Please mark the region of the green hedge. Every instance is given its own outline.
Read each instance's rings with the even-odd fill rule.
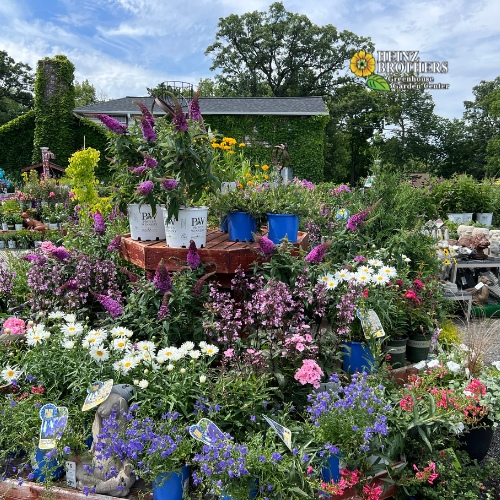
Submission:
[[[4,169],[6,178],[14,182],[21,180],[21,168],[31,165],[35,126],[35,111],[32,110],[27,113],[14,119],[0,127],[0,167]]]
[[[267,116],[221,116],[207,116],[206,121],[210,126],[213,132],[217,132],[227,137],[232,137],[238,141],[247,143],[246,153],[258,163],[271,163],[271,151],[274,146],[281,144],[285,144],[290,155],[293,175],[300,178],[304,178],[316,183],[323,180],[324,166],[324,150],[325,136],[324,131],[330,116],[299,117]]]

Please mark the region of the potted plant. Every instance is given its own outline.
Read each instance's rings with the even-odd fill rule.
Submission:
[[[20,212],[17,212],[13,214],[14,226],[15,230],[19,231],[23,229],[23,220],[22,216]]]
[[[20,249],[28,249],[31,243],[32,239],[32,231],[27,230],[25,229],[21,229],[23,230],[18,230],[15,235],[15,238],[17,243],[17,247]]]

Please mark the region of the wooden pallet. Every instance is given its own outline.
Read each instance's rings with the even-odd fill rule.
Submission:
[[[245,271],[251,270],[255,261],[261,261],[261,258],[257,252],[259,247],[258,243],[236,242],[229,242],[228,234],[212,228],[207,234],[206,247],[198,249],[199,255],[208,272],[216,271],[215,278],[224,286],[228,286],[236,270],[240,265]],[[155,271],[159,263],[163,258],[169,271],[177,271],[186,266],[187,248],[174,248],[166,246],[165,241],[142,241],[132,240],[129,234],[121,238],[121,251],[123,258],[147,271]],[[298,242],[293,244],[295,248],[307,250],[308,242],[308,233],[299,231]],[[263,229],[263,235],[268,234]]]

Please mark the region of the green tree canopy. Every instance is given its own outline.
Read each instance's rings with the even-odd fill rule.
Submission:
[[[337,86],[351,78],[341,73],[350,59],[357,50],[373,51],[374,47],[369,38],[361,37],[349,31],[339,31],[332,25],[316,26],[306,16],[287,12],[281,2],[275,2],[269,8],[269,12],[260,12],[256,11],[239,16],[234,14],[219,20],[215,43],[208,47],[205,54],[213,57],[212,70],[220,69],[222,73],[216,75],[216,80],[223,89],[228,89],[240,96],[300,96],[329,94]]]
[[[6,52],[0,50],[0,125],[9,121],[17,116],[26,112],[33,106],[33,93],[34,77],[32,72],[32,68],[27,64],[16,62]]]
[[[81,107],[99,102],[96,91],[95,87],[86,79],[81,82],[75,80],[74,84],[75,100],[75,107]]]

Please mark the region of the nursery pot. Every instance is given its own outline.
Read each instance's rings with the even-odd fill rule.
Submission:
[[[136,204],[130,204],[127,208],[131,237],[134,240],[149,241],[161,240],[165,239],[165,228],[162,216],[162,210],[160,205],[156,205],[156,212],[154,216],[152,214],[152,210],[151,205],[147,204],[142,205]]]
[[[476,213],[476,221],[487,226],[491,226],[492,224],[493,213]]]
[[[423,360],[426,360],[429,352],[430,344],[430,340],[429,335],[417,334],[412,334],[407,342],[406,352],[406,356],[409,362],[416,363]]]
[[[23,224],[21,223],[16,223],[14,226],[15,230],[18,231],[22,230],[23,228]]]
[[[382,351],[390,356],[389,363],[392,368],[399,368],[405,365],[406,349],[408,337],[403,338],[391,338],[384,342],[382,346]]]
[[[178,217],[171,220],[168,224],[165,222],[165,229],[166,245],[175,248],[188,248],[192,239],[195,243],[197,248],[201,248],[206,246],[208,207],[192,207],[179,209]],[[164,220],[167,221],[168,212],[168,208],[162,207]]]
[[[257,232],[257,221],[253,216],[245,212],[232,212],[228,214],[228,224],[229,240],[234,242],[239,241],[241,242],[246,241],[254,241],[253,233]]]
[[[219,228],[220,232],[228,233],[228,216],[226,215],[224,216],[220,216],[219,222]]]
[[[493,438],[494,431],[493,426],[493,422],[487,418],[483,422],[485,426],[483,427],[477,427],[471,428],[466,432],[460,435],[461,449],[467,452],[471,459],[482,460],[487,454]]]
[[[374,358],[368,345],[364,342],[349,341],[342,343],[341,347],[342,353],[342,368],[346,373],[363,372],[371,373],[372,367],[374,363]]]
[[[153,500],[181,500],[184,498],[184,494],[188,489],[190,471],[188,466],[183,466],[181,471],[167,472],[160,474],[157,479],[153,483]]]
[[[276,244],[279,244],[283,238],[287,238],[289,242],[294,243],[298,241],[299,215],[289,214],[275,214],[267,213],[268,225],[268,238]]]
[[[462,213],[462,222],[464,222],[464,223],[472,221],[473,215],[473,213]]]
[[[449,220],[455,223],[460,224],[463,222],[463,217],[461,213],[449,213],[447,214],[448,220]]]
[[[59,464],[58,458],[52,458],[48,463],[45,459],[45,455],[52,450],[42,450],[38,448],[32,461],[33,463],[33,467],[32,472],[36,481],[40,482],[44,482],[47,473],[50,474],[51,480],[57,480],[63,475],[64,471],[64,466]]]
[[[259,485],[258,478],[255,478],[252,482],[252,488],[250,491],[248,496],[248,500],[254,500],[257,496],[259,492]],[[225,495],[223,491],[223,493],[221,497],[220,495],[219,500],[240,500],[239,498],[235,498],[229,495]]]
[[[5,247],[5,242],[2,240],[0,240],[0,249],[4,249]]]
[[[332,480],[336,482],[340,479],[340,457],[337,455],[331,455],[327,460],[321,470],[321,479],[325,482],[331,482]]]
[[[6,231],[9,230],[8,224],[4,222],[3,224],[2,222],[2,231]]]
[[[11,249],[15,249],[16,247],[16,241],[14,240],[8,240],[8,248]]]

